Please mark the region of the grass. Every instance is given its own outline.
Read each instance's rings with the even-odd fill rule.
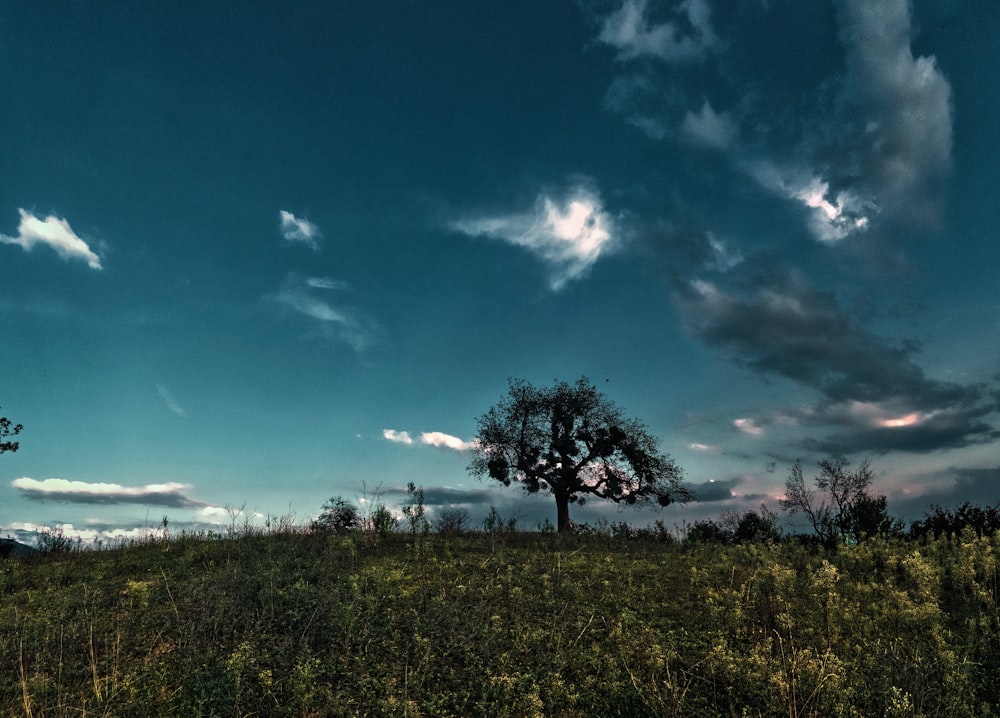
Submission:
[[[184,536],[120,548],[0,561],[0,656],[8,669],[0,673],[0,714],[15,716],[695,716],[988,716],[1000,714],[994,678],[999,667],[996,559],[1000,537],[958,536],[919,543],[871,541],[830,554],[792,542],[730,546],[629,540],[600,534],[573,536],[510,533],[445,536],[398,533],[383,537],[282,532],[220,539]]]

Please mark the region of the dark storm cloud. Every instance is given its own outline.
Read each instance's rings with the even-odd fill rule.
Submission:
[[[689,484],[688,486],[694,493],[694,500],[700,503],[722,501],[730,499],[734,496],[733,489],[741,480],[737,478],[723,480],[711,481],[699,484]]]
[[[787,412],[796,423],[833,427],[838,430],[832,437],[810,442],[809,447],[832,453],[850,453],[854,451],[926,451],[964,446],[997,438],[998,433],[983,420],[998,409],[997,391],[984,385],[965,386],[929,379],[913,359],[917,346],[907,342],[895,344],[864,329],[841,308],[832,295],[814,289],[794,274],[758,279],[753,289],[740,295],[703,280],[676,282],[675,301],[687,319],[690,330],[705,343],[729,354],[735,363],[763,376],[780,375],[818,391],[825,399],[818,407]]]
[[[488,506],[497,501],[498,493],[485,489],[455,489],[444,487],[422,487],[424,494],[424,505],[429,506],[477,505]],[[393,487],[385,490],[385,495],[392,498],[391,503],[406,504],[410,502],[410,496],[406,487]]]

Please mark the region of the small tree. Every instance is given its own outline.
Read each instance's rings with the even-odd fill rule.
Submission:
[[[785,496],[781,501],[782,508],[791,514],[802,512],[808,519],[813,529],[825,546],[832,547],[842,538],[856,541],[866,535],[889,532],[895,524],[886,511],[885,496],[873,497],[868,492],[874,477],[869,458],[864,459],[856,470],[848,471],[849,462],[843,458],[819,461],[820,472],[814,480],[817,491],[810,490],[806,485],[800,461],[794,464],[785,485]]]
[[[19,442],[16,441],[6,440],[10,437],[18,435],[23,430],[23,424],[18,424],[14,425],[7,417],[0,417],[0,454],[7,452],[16,452],[19,448]]]
[[[478,437],[469,471],[480,479],[488,477],[509,486],[512,481],[519,482],[528,493],[547,491],[554,497],[557,508],[557,528],[561,533],[570,529],[569,503],[582,503],[587,495],[627,504],[643,502],[665,506],[675,500],[686,501],[692,496],[680,481],[682,472],[670,457],[658,450],[658,442],[640,421],[628,417],[584,377],[573,384],[558,382],[550,388],[538,388],[523,380],[509,379],[508,395],[478,419]]]
[[[467,531],[469,522],[469,511],[460,507],[449,507],[441,510],[439,514],[435,519],[434,524],[435,529],[438,533],[448,535],[456,535],[465,533]]]
[[[355,506],[338,495],[327,500],[323,507],[321,514],[312,522],[311,526],[314,531],[333,533],[346,533],[360,526],[360,519],[358,511]]]

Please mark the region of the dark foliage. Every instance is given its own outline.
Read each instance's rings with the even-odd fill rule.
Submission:
[[[324,505],[321,514],[312,522],[311,527],[314,531],[333,533],[345,533],[360,527],[360,517],[357,509],[353,504],[338,496],[330,498]]]
[[[1000,530],[1000,506],[979,507],[967,502],[952,509],[945,509],[938,505],[932,505],[931,510],[925,513],[924,519],[912,521],[908,532],[912,538],[938,537],[961,534],[967,528],[972,530],[980,537],[989,536]]]
[[[6,417],[0,417],[0,454],[7,452],[16,452],[19,448],[19,442],[10,440],[8,437],[16,436],[24,429],[22,424],[15,424]]]

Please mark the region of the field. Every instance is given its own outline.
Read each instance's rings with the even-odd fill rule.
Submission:
[[[500,531],[449,536],[410,533],[337,535],[284,530],[227,537],[186,536],[156,539],[130,546],[0,561],[0,714],[28,716],[945,716],[1000,716],[1000,616],[997,609],[997,558],[1000,536],[980,538],[973,533],[921,541],[873,539],[832,553],[795,541],[733,545],[628,539],[597,531],[581,536]]]

